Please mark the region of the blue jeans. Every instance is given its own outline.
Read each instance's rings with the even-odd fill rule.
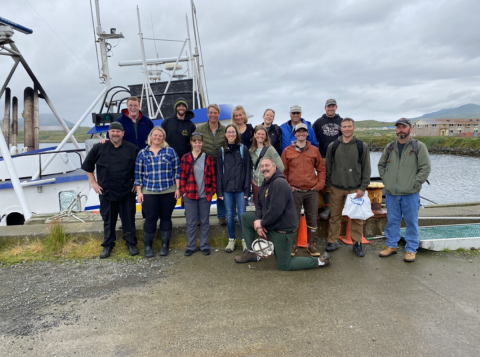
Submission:
[[[226,218],[226,211],[225,204],[223,200],[217,198],[216,204],[217,206],[217,219]]]
[[[241,238],[243,239],[241,216],[246,210],[246,201],[244,198],[244,194],[243,190],[238,192],[224,192],[224,205],[226,209],[227,217],[227,226],[229,234],[230,239],[235,238],[235,222],[234,218],[235,214],[235,200],[237,204],[237,214],[240,226],[241,234]]]
[[[419,193],[409,195],[397,196],[386,193],[387,219],[387,223],[385,229],[385,235],[387,239],[386,245],[391,248],[396,248],[397,244],[401,237],[400,230],[402,216],[406,225],[405,237],[404,238],[406,242],[405,251],[416,253],[419,245],[418,222],[418,213],[420,206],[420,197]]]

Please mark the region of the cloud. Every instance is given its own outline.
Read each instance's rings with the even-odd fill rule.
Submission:
[[[301,105],[305,119],[314,120],[323,114],[325,99],[334,98],[339,102],[339,114],[357,119],[393,120],[403,116],[415,117],[431,111],[468,103],[480,103],[479,78],[480,58],[479,35],[475,28],[476,16],[480,11],[480,3],[474,0],[440,1],[423,0],[399,1],[368,0],[312,1],[302,0],[256,1],[196,0],[196,6],[210,102],[244,105],[247,111],[255,115],[251,122],[259,123],[264,110],[268,107],[275,109],[278,123],[288,119],[288,108],[295,103]],[[63,116],[69,120],[76,121],[102,89],[98,79],[89,3],[69,1],[28,1],[38,13],[24,3],[13,0],[3,0],[2,16],[34,29],[34,35],[15,34],[14,39]],[[141,59],[135,5],[127,2],[101,1],[102,26],[108,32],[112,26],[125,35],[125,40],[114,41],[110,66],[113,86],[143,83],[139,67],[118,67],[118,61]],[[165,2],[139,0],[144,37],[153,37],[152,25],[157,38],[184,40],[187,36],[185,14],[191,19],[190,1]],[[144,41],[148,58],[177,56],[182,45],[175,42],[157,42],[156,50],[152,41]],[[26,85],[31,85],[24,74],[19,73],[10,86],[17,96],[21,96]],[[0,77],[4,78],[8,72],[8,59],[1,56]],[[48,109],[42,105],[41,110],[46,113]]]

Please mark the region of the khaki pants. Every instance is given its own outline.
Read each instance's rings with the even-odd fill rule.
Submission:
[[[328,243],[336,243],[339,238],[341,227],[341,221],[342,213],[347,195],[352,193],[356,193],[356,190],[348,191],[341,190],[336,188],[333,185],[330,189],[330,215],[329,228]],[[351,237],[353,242],[361,242],[363,233],[363,220],[357,219],[351,219]]]

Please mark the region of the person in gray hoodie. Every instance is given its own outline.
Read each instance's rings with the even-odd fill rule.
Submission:
[[[296,238],[299,220],[290,186],[282,173],[278,171],[274,160],[270,157],[263,157],[260,163],[260,168],[265,179],[260,188],[256,212],[243,212],[241,223],[245,241],[247,246],[242,255],[235,257],[237,263],[257,262],[259,259],[253,251],[251,246],[255,238],[255,232],[262,238],[267,239],[273,243],[276,263],[278,268],[286,271],[322,267],[330,263],[330,255],[325,252],[321,257],[291,257],[291,250],[293,239]]]
[[[362,141],[353,135],[355,129],[354,120],[350,118],[346,118],[341,121],[341,129],[342,135],[328,146],[326,154],[326,184],[330,189],[330,211],[329,232],[326,250],[332,251],[340,247],[338,240],[340,235],[342,211],[348,194],[356,193],[356,198],[360,198],[364,196],[366,189],[370,182],[371,169],[369,151],[368,146]],[[365,255],[362,248],[363,224],[363,220],[357,219],[351,219],[351,235],[353,243],[353,251],[357,256],[362,257]]]

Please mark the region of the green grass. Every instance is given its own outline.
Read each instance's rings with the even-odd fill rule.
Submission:
[[[66,134],[64,131],[41,131],[39,134],[39,143],[59,143],[65,138]],[[92,136],[86,133],[91,129],[86,127],[79,127],[74,136],[78,142],[84,142]],[[24,139],[24,132],[19,132],[17,140],[18,142],[23,143]]]
[[[450,253],[453,251],[448,248],[446,248],[442,250],[444,251],[442,252],[446,253]]]
[[[480,150],[480,138],[468,137],[464,138],[456,137],[414,137],[422,142],[429,148],[456,148],[475,149]],[[354,134],[362,140],[368,143],[369,141],[378,146],[385,147],[389,142],[396,140],[396,136],[394,131],[376,131],[383,136],[374,136],[375,133],[370,131],[359,131]]]
[[[2,243],[0,246],[0,262],[10,265],[25,262],[44,261],[61,262],[67,259],[79,260],[90,259],[97,259],[102,249],[101,244],[103,239],[90,235],[66,234],[62,225],[57,222],[53,222],[50,226],[50,235],[43,240],[37,239],[24,244],[14,243]],[[138,247],[140,254],[134,257],[130,256],[127,248],[122,240],[118,240],[111,256],[112,260],[134,260],[143,259],[143,234],[137,233]],[[228,244],[228,238],[223,236],[210,236],[209,243],[212,249],[222,249]],[[170,250],[185,250],[187,245],[187,237],[180,237],[178,238],[173,238],[170,245]],[[153,248],[156,254],[160,251],[161,245],[160,237],[158,233],[154,241]],[[237,240],[237,246],[241,248],[241,242]]]

